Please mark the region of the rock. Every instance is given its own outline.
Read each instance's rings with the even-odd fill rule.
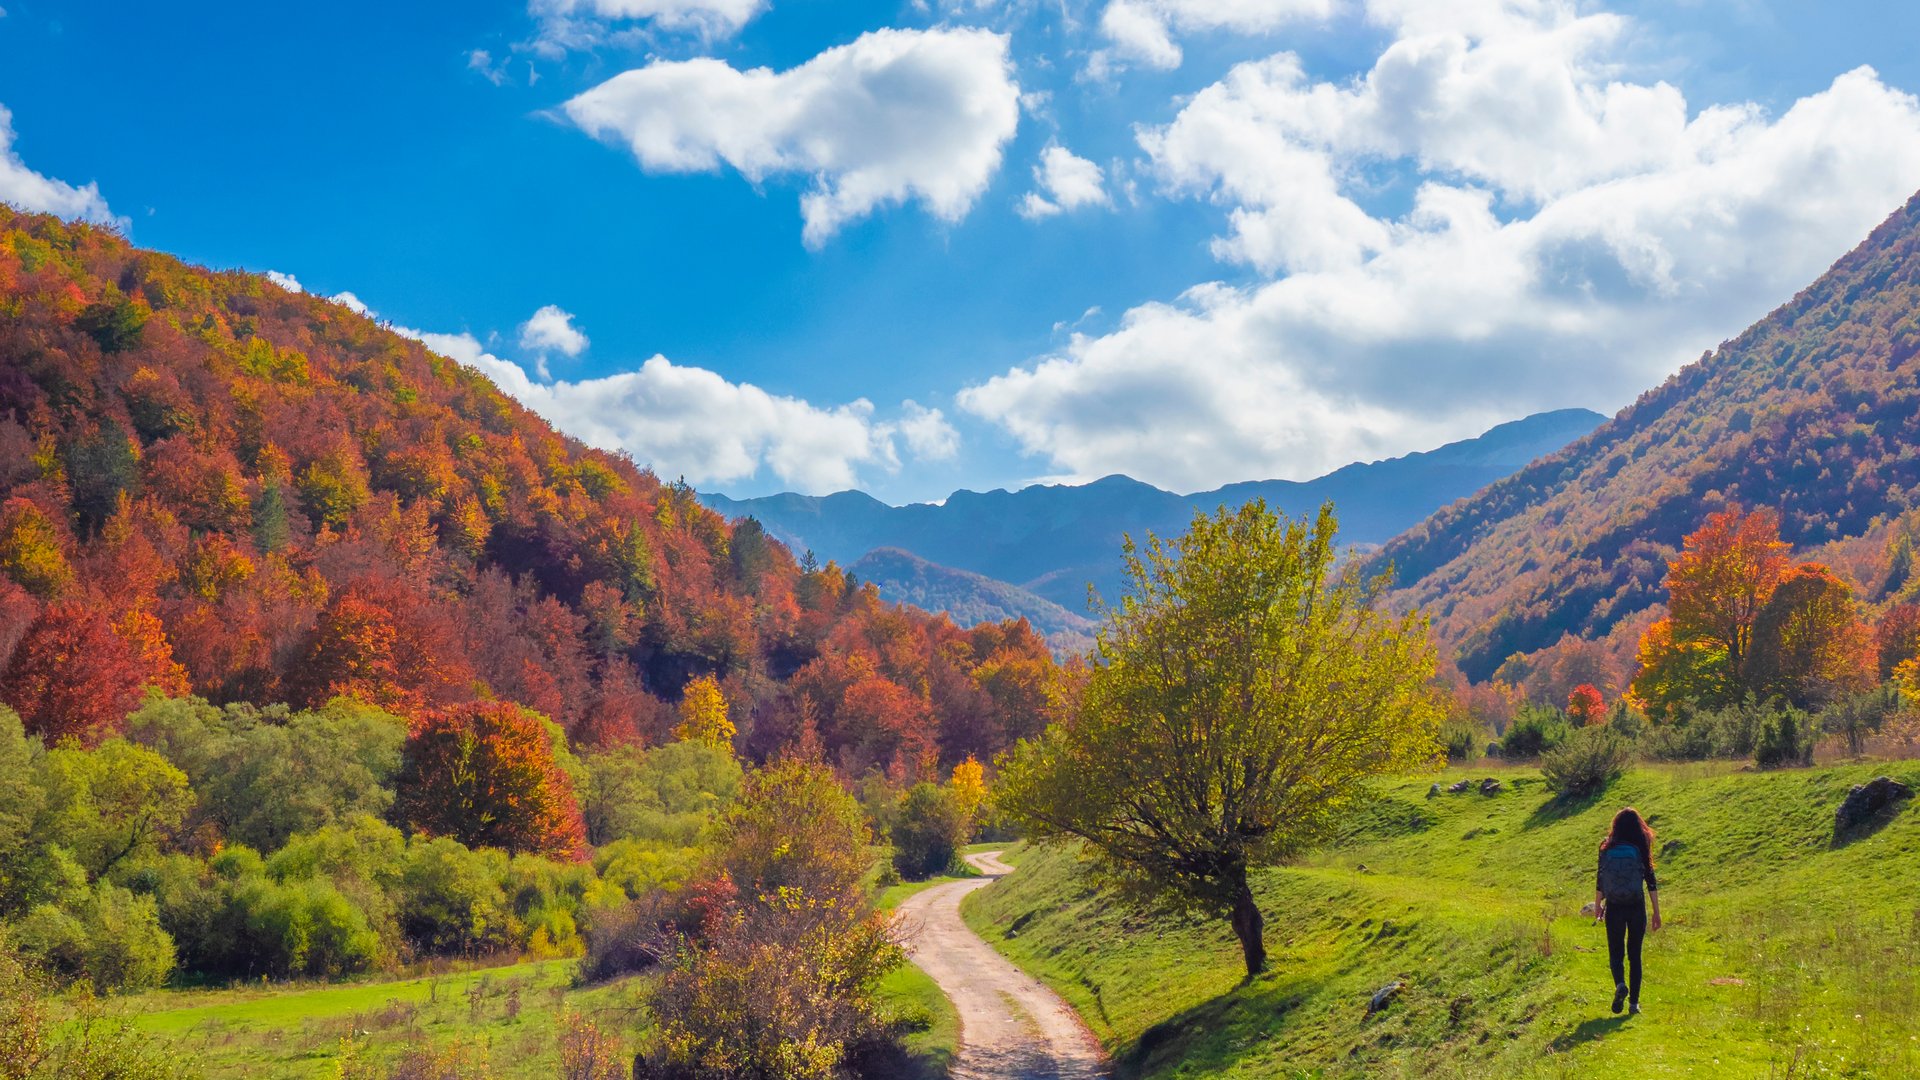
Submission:
[[[1435,782],[1430,787],[1427,798],[1434,798],[1440,794],[1441,788],[1439,783]]]
[[[1379,989],[1371,998],[1368,1006],[1367,1015],[1371,1016],[1385,1009],[1388,1005],[1404,988],[1404,982],[1397,980]]]
[[[1479,786],[1480,793],[1484,795],[1495,795],[1502,791],[1504,786],[1500,780],[1490,777],[1483,780]]]
[[[1865,784],[1854,786],[1835,813],[1834,837],[1836,841],[1875,818],[1897,801],[1909,798],[1914,794],[1909,786],[1888,776],[1879,776]]]
[[[1468,780],[1462,780],[1448,787],[1448,792],[1455,794],[1464,793],[1469,787],[1472,781]]]

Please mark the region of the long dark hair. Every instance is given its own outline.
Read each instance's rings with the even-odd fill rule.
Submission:
[[[1628,807],[1621,810],[1614,816],[1607,836],[1601,846],[1601,851],[1622,844],[1629,844],[1639,849],[1647,860],[1648,866],[1652,864],[1655,835],[1654,831],[1634,808]]]

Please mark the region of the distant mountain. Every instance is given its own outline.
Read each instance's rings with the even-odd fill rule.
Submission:
[[[1311,513],[1330,498],[1340,514],[1343,539],[1350,544],[1377,545],[1442,507],[1587,433],[1605,418],[1588,410],[1570,409],[1536,415],[1496,427],[1479,437],[1385,461],[1350,465],[1313,481],[1250,481],[1199,494],[1180,495],[1119,475],[1078,486],[1048,485],[980,493],[959,490],[943,503],[894,507],[854,490],[822,497],[788,494],[738,500],[707,493],[702,500],[731,518],[752,516],[794,548],[848,565],[879,548],[897,548],[925,561],[1014,584],[1071,612],[1084,612],[1089,582],[1110,599],[1119,593],[1121,536],[1180,532],[1195,512],[1262,498],[1289,514]]]
[[[1024,618],[1047,637],[1049,643],[1060,655],[1083,653],[1092,646],[1095,623],[1023,588],[977,574],[934,564],[898,548],[882,548],[868,553],[848,567],[859,581],[875,584],[886,598],[931,611],[944,611],[962,626]]]
[[[1862,536],[1920,503],[1920,196],[1916,196],[1813,284],[1732,341],[1687,367],[1584,439],[1443,510],[1387,545],[1377,558],[1392,561],[1401,580],[1400,602],[1428,608],[1441,641],[1455,650],[1462,670],[1475,680],[1490,675],[1508,657],[1549,647],[1567,633],[1596,638],[1662,599],[1666,562],[1680,542],[1707,514],[1731,504],[1777,508],[1784,538],[1804,549]]]

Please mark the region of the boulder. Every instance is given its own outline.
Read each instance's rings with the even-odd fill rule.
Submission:
[[[1441,793],[1440,783],[1436,782],[1431,785],[1426,798],[1433,798],[1437,796]]]
[[[1397,980],[1377,990],[1371,997],[1366,1014],[1371,1016],[1385,1009],[1388,1005],[1404,988],[1404,982]]]
[[[1865,784],[1854,786],[1836,811],[1834,829],[1834,835],[1836,842],[1849,833],[1871,822],[1896,802],[1913,796],[1912,789],[1906,784],[1887,776],[1879,776]]]
[[[1449,786],[1447,790],[1451,793],[1457,794],[1466,792],[1472,782],[1469,780],[1461,780]]]
[[[1479,786],[1480,793],[1484,795],[1495,795],[1501,792],[1504,786],[1500,780],[1490,777],[1483,780]]]

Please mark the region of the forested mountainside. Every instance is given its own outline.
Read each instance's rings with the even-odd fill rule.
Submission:
[[[741,500],[703,494],[704,502],[732,517],[751,515],[796,548],[849,563],[879,548],[898,548],[929,562],[1014,584],[1076,614],[1085,613],[1089,582],[1110,602],[1117,601],[1123,578],[1120,554],[1123,535],[1179,535],[1197,512],[1239,506],[1258,497],[1290,515],[1311,517],[1326,500],[1335,502],[1345,544],[1380,544],[1436,509],[1471,493],[1592,430],[1604,418],[1586,410],[1569,408],[1499,425],[1478,437],[1384,461],[1352,464],[1311,481],[1257,480],[1190,495],[1171,493],[1121,475],[1082,485],[1038,485],[1017,491],[956,492],[943,503],[891,507],[857,491],[819,497],[788,494]],[[895,598],[921,603],[912,593],[895,594]]]
[[[1685,368],[1588,436],[1430,517],[1386,546],[1376,558],[1396,569],[1400,604],[1425,606],[1467,677],[1485,679],[1509,657],[1550,647],[1567,634],[1596,637],[1664,599],[1662,580],[1681,539],[1712,512],[1733,505],[1776,508],[1784,540],[1807,550],[1873,533],[1914,506],[1920,475],[1920,199],[1917,195],[1812,285],[1745,332]],[[1870,594],[1901,586],[1871,567]]]
[[[875,585],[883,595],[928,611],[944,612],[962,625],[1024,619],[1046,636],[1049,645],[1058,656],[1086,655],[1093,647],[1097,623],[1025,589],[986,576],[935,564],[897,548],[878,548],[852,563],[849,570],[859,582]]]
[[[255,274],[207,271],[130,245],[112,231],[0,209],[0,698],[20,711],[30,733],[91,743],[111,734],[149,686],[171,695],[313,707],[345,694],[404,715],[451,702],[499,698],[557,720],[576,744],[661,743],[689,680],[714,675],[748,755],[765,758],[794,743],[816,744],[849,776],[880,768],[908,778],[994,751],[1038,726],[1052,663],[1040,636],[1018,621],[967,629],[884,601],[833,566],[803,565],[752,522],[727,523],[685,488],[559,434],[473,371],[339,304],[287,292]]]

